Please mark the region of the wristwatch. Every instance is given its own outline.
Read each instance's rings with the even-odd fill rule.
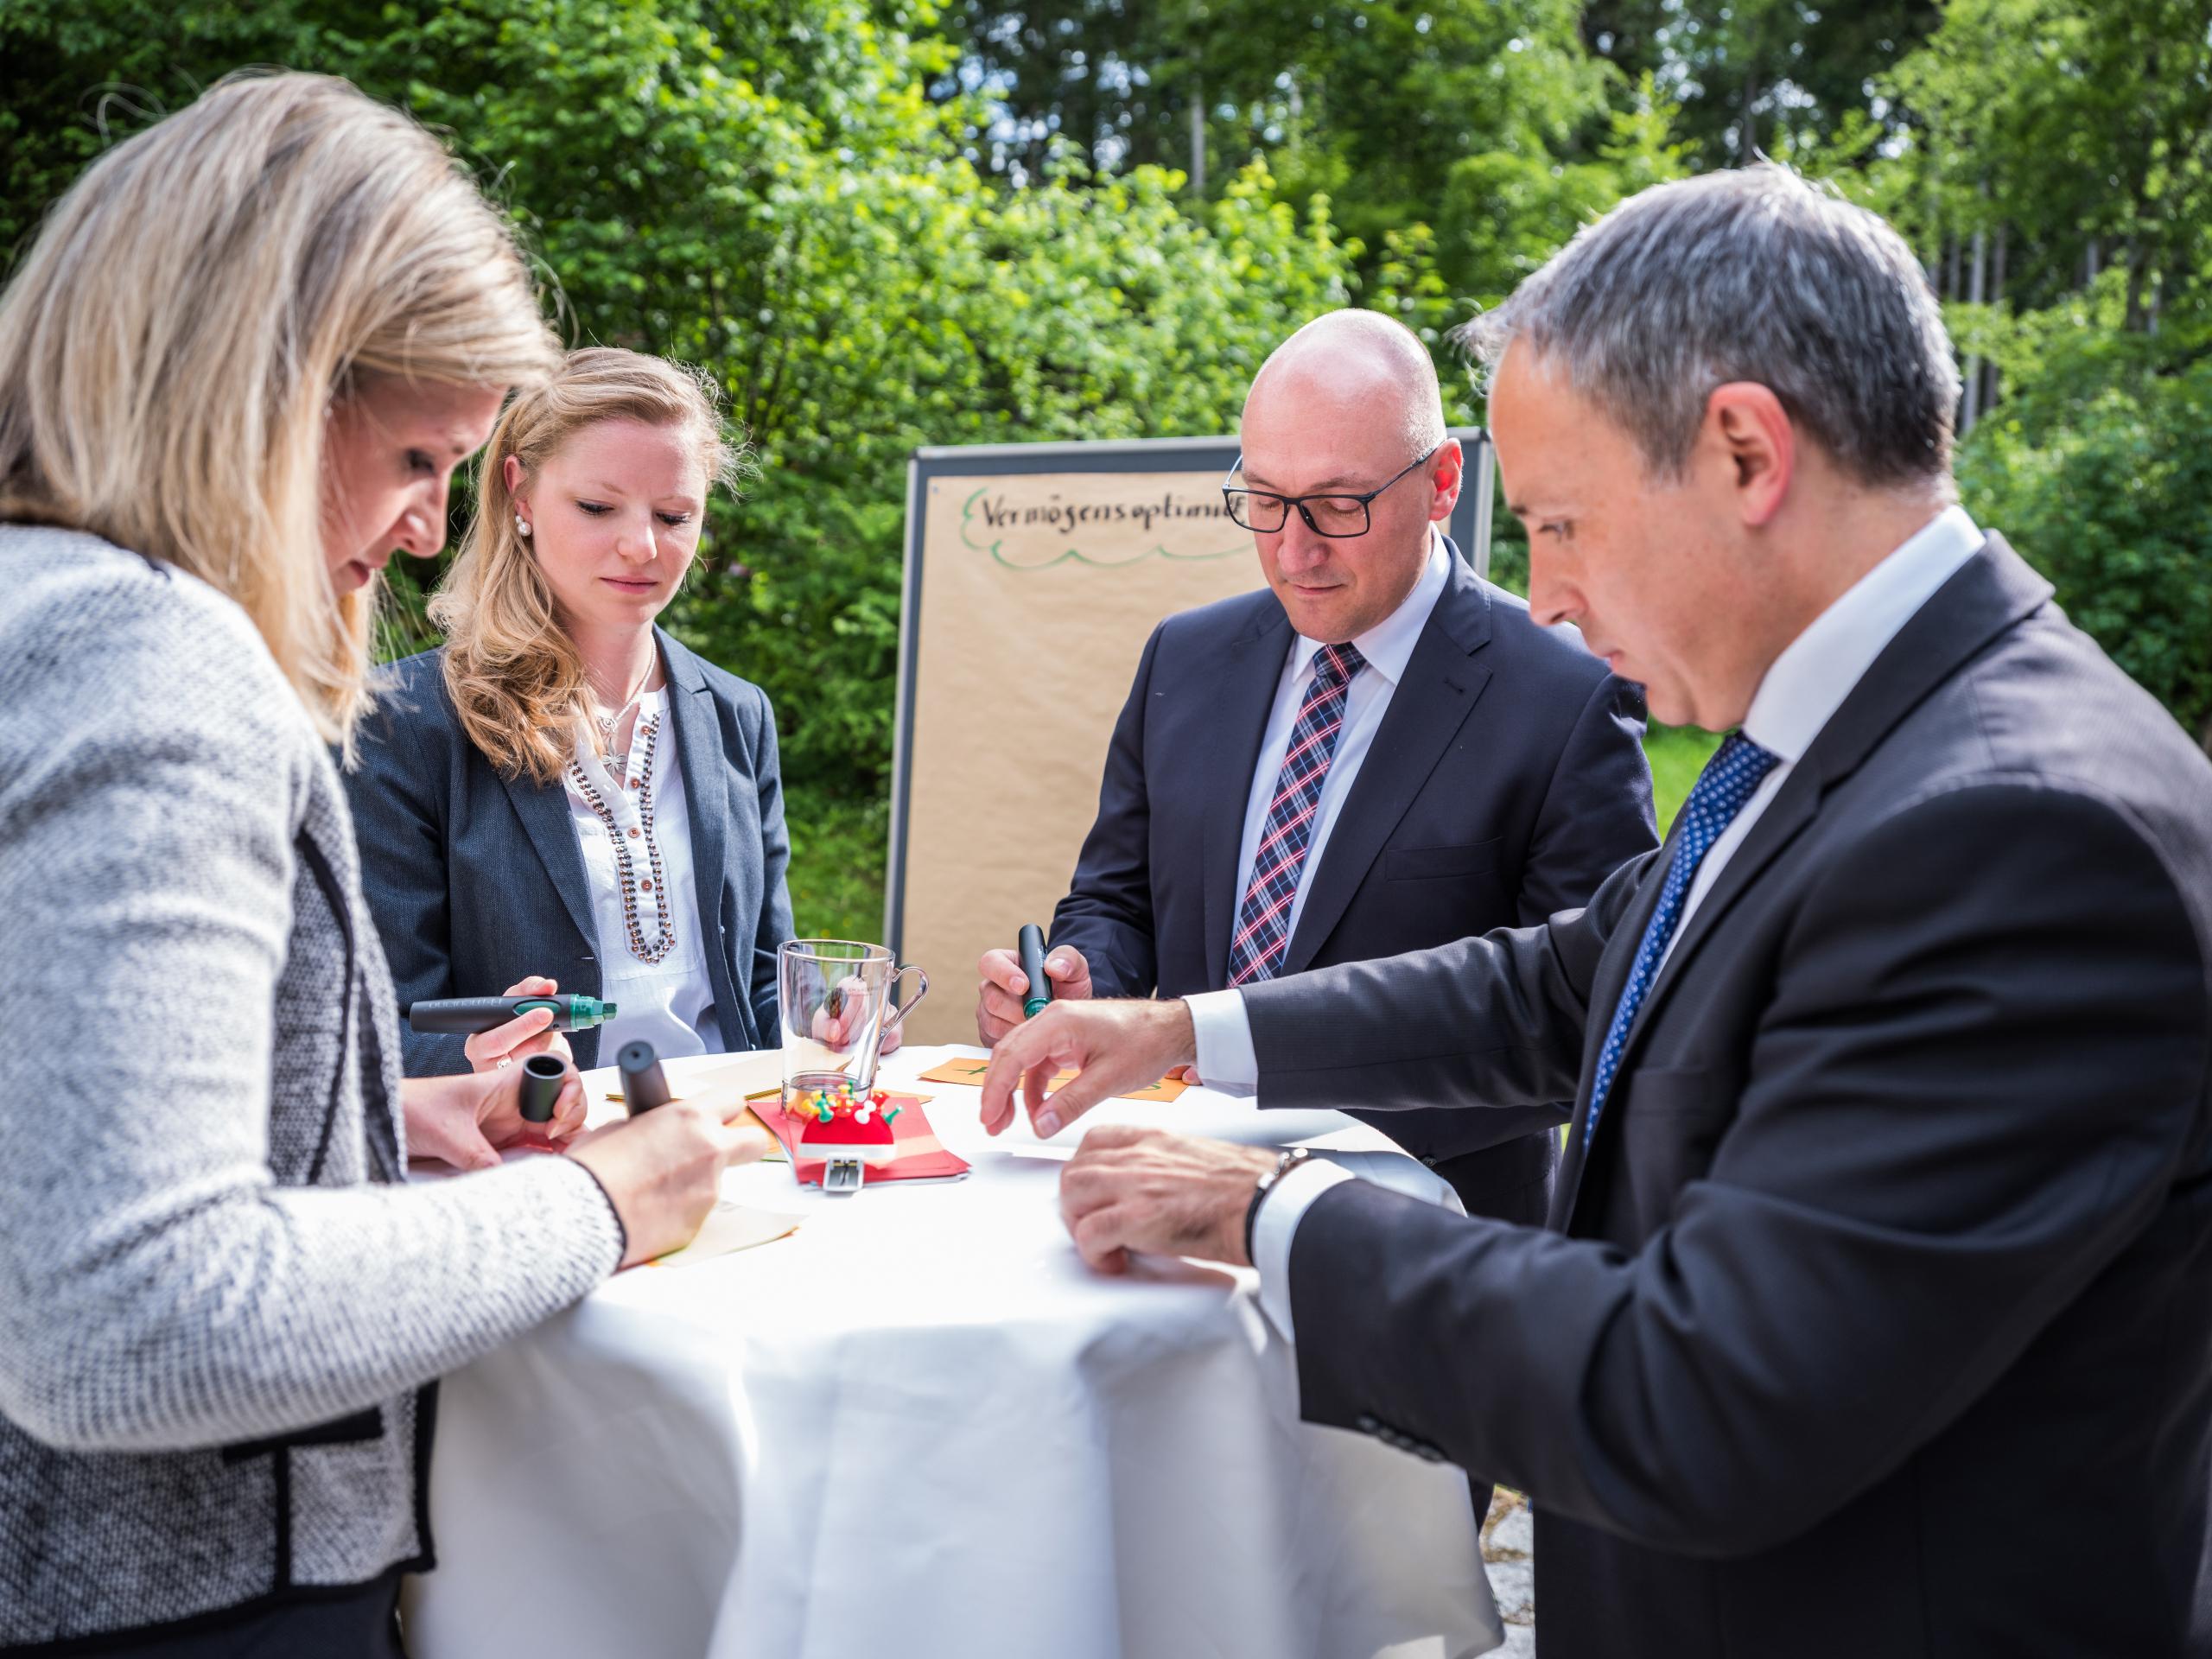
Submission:
[[[1254,1195],[1248,1206],[1244,1229],[1244,1243],[1247,1259],[1255,1265],[1253,1248],[1255,1225],[1260,1206],[1268,1193],[1289,1172],[1307,1161],[1311,1155],[1310,1148],[1301,1146],[1286,1149],[1281,1154],[1274,1168],[1258,1177]]]

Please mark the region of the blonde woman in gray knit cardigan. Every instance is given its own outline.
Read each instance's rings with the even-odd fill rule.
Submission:
[[[369,619],[385,559],[437,550],[451,469],[485,439],[507,388],[539,383],[557,359],[520,259],[498,219],[428,135],[337,81],[284,75],[232,81],[100,159],[57,207],[0,302],[0,978],[10,1030],[0,1050],[0,1648],[96,1645],[102,1654],[395,1655],[397,1576],[430,1564],[425,1497],[435,1378],[574,1302],[616,1268],[688,1239],[712,1203],[721,1169],[763,1150],[760,1138],[688,1107],[669,1108],[550,1155],[434,1185],[404,1185],[406,1156],[518,1135],[514,1071],[401,1081],[392,988],[360,889],[348,812],[330,747],[346,748],[363,699]],[[573,1083],[556,1127],[578,1121]]]

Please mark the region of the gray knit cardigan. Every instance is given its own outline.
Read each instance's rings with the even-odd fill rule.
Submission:
[[[430,1565],[425,1499],[435,1378],[574,1303],[618,1265],[620,1228],[589,1173],[550,1156],[442,1183],[407,1187],[393,991],[359,886],[356,848],[339,775],[245,614],[203,582],[79,533],[0,525],[0,1649],[184,1624]]]

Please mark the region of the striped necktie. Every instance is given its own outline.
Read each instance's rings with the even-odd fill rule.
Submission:
[[[1290,940],[1289,919],[1326,775],[1341,734],[1350,683],[1366,664],[1357,649],[1350,643],[1324,646],[1313,658],[1313,677],[1301,702],[1263,828],[1229,952],[1229,983],[1233,987],[1274,976]]]
[[[1593,1078],[1590,1111],[1586,1123],[1585,1147],[1589,1145],[1617,1072],[1633,1020],[1649,992],[1680,921],[1686,897],[1703,860],[1778,760],[1778,757],[1738,733],[1728,736],[1705,766],[1681,810],[1679,836],[1658,905],[1643,936],[1628,978],[1609,1027]]]

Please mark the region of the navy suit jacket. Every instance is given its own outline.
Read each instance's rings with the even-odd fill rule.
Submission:
[[[403,1010],[419,999],[498,994],[529,974],[552,976],[563,991],[598,995],[602,983],[586,874],[563,785],[503,776],[465,735],[443,683],[441,652],[432,651],[380,670],[375,709],[359,730],[359,764],[348,778],[366,899],[375,917]],[[789,854],[772,712],[761,689],[703,661],[664,632],[655,630],[666,671],[671,721],[683,771],[698,905],[693,923],[705,941],[718,1025],[731,1050],[771,1046],[779,1042],[777,950],[793,929],[785,879]],[[467,1071],[461,1035],[404,1034],[405,1071],[421,1076]],[[598,1065],[601,1032],[594,1028],[569,1038],[580,1069]]]
[[[1656,846],[1640,688],[1611,676],[1570,632],[1536,626],[1523,601],[1478,577],[1447,543],[1452,569],[1320,855],[1280,973],[1397,953],[1580,906],[1618,865]],[[1273,591],[1263,589],[1167,618],[1149,638],[1109,747],[1096,817],[1052,925],[1051,942],[1082,950],[1100,996],[1179,996],[1225,987],[1242,833],[1255,765],[1294,631]],[[1438,1112],[1377,1119],[1400,1143],[1434,1161],[1483,1149],[1564,1121],[1563,1100],[1515,1115]]]
[[[1592,1141],[1584,1137],[1596,1059],[1665,880],[1665,853],[1624,866],[1581,912],[1382,963],[1347,965],[1247,990],[1263,1106],[1457,1100],[1469,1115],[1575,1090],[1579,1105],[1549,1231],[1465,1218],[1352,1181],[1319,1195],[1294,1234],[1288,1274],[1304,1414],[1443,1455],[1532,1495],[1547,1659],[2124,1655],[2157,1659],[2212,1651],[2190,1606],[2205,1560],[2212,1372],[2212,771],[2190,740],[2050,603],[2050,588],[1994,535],[1894,638],[1799,760],[1684,926],[1636,1017]]]

